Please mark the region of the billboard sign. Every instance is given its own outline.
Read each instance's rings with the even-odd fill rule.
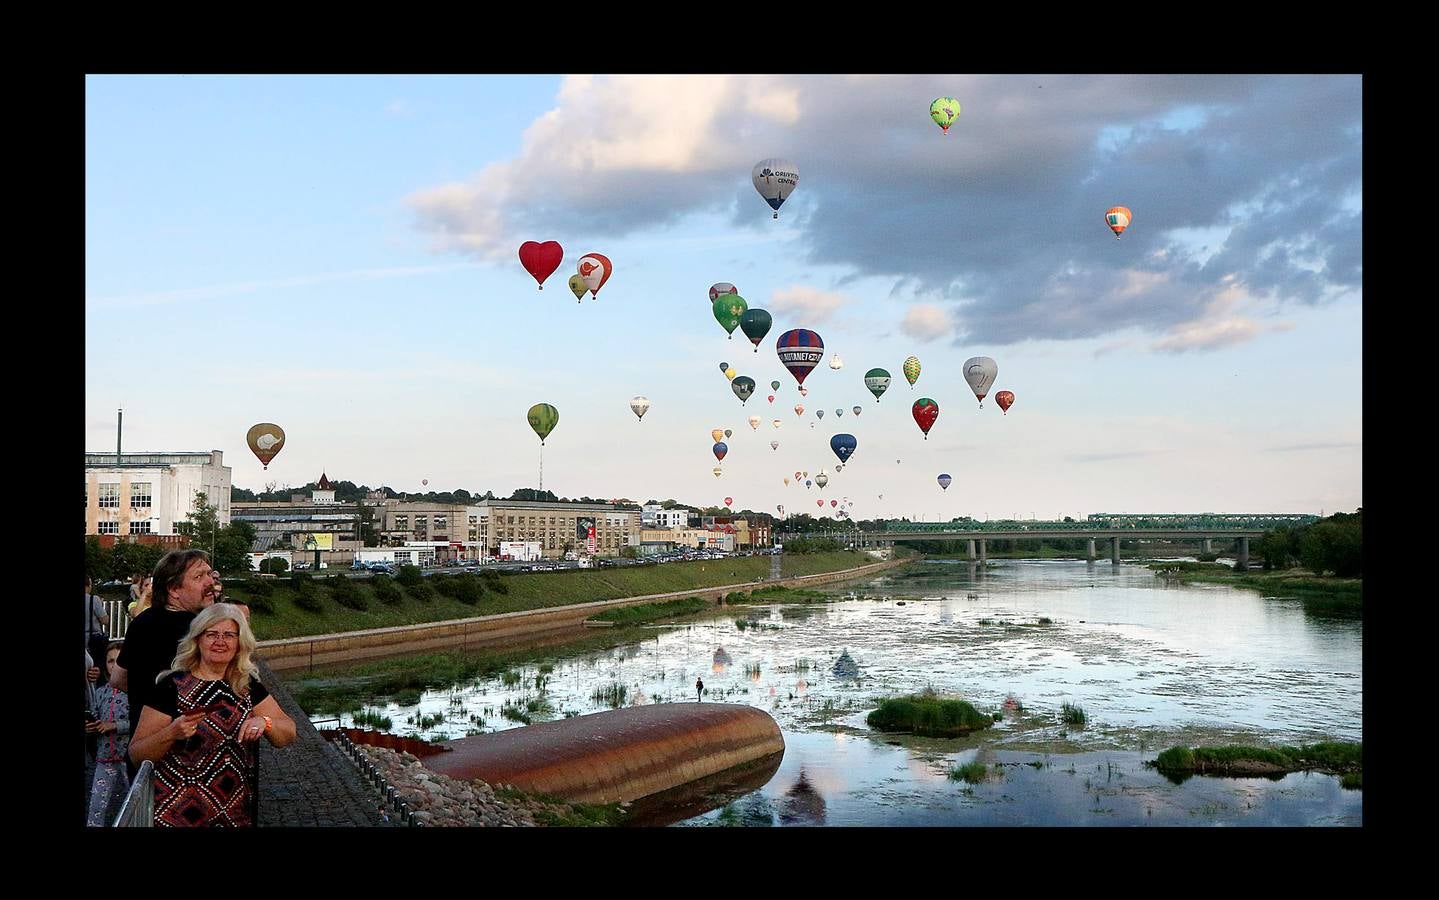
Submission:
[[[597,546],[596,531],[596,523],[594,518],[582,518],[577,518],[577,540],[583,541],[588,553],[594,555]]]

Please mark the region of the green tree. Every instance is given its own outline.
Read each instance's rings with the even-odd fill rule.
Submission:
[[[112,577],[110,565],[110,554],[101,546],[98,536],[86,536],[85,542],[86,570],[87,576],[97,583],[108,580]]]

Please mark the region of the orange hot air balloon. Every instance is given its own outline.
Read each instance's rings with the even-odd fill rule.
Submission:
[[[995,396],[995,401],[1007,416],[1007,411],[1014,402],[1015,396],[1012,391],[998,391]]]
[[[246,440],[249,447],[256,456],[262,463],[262,468],[267,469],[268,464],[280,451],[284,447],[285,435],[283,429],[273,423],[259,423],[249,429]]]
[[[1128,207],[1120,206],[1115,206],[1105,212],[1105,221],[1118,239],[1132,222],[1132,214]]]

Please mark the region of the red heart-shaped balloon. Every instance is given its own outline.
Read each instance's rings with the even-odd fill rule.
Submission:
[[[558,268],[563,259],[563,251],[559,242],[549,241],[542,243],[527,241],[519,247],[519,257],[523,266],[537,281],[542,289],[544,280]]]

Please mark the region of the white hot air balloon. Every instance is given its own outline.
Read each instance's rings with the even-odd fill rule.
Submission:
[[[771,423],[773,427],[777,429],[781,427],[782,423],[782,419],[774,418]]]
[[[753,430],[757,430],[762,421],[761,416],[750,416],[747,420]]]
[[[777,219],[780,207],[790,195],[796,186],[799,178],[798,168],[796,164],[788,160],[780,158],[769,158],[756,163],[752,171],[752,181],[756,189],[774,211],[773,218]]]
[[[770,442],[771,444],[772,450],[777,450],[778,446],[779,446],[780,442],[776,440]]]
[[[998,370],[997,363],[990,357],[974,357],[966,360],[963,366],[964,377],[980,402],[981,409],[982,402],[996,379]]]
[[[833,354],[829,363],[829,367],[834,370],[838,370],[843,368],[843,362],[841,358],[838,354]]]
[[[636,396],[630,402],[629,406],[639,419],[642,420],[644,414],[650,408],[651,404],[649,400],[643,396]]]

